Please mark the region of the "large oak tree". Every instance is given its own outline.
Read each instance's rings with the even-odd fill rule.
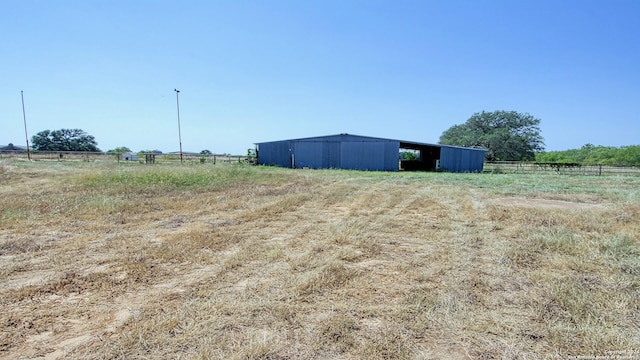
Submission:
[[[536,152],[544,151],[544,140],[540,134],[540,120],[527,113],[520,113],[513,111],[502,111],[484,112],[472,114],[465,124],[452,126],[440,136],[439,143],[445,145],[451,145],[469,147],[481,147],[489,150],[486,154],[486,159],[490,161],[511,161],[534,160]]]
[[[52,131],[48,130],[41,131],[32,137],[32,143],[35,150],[46,151],[76,151],[99,152],[100,150],[97,146],[97,142],[93,136],[88,134],[80,129],[61,129]]]

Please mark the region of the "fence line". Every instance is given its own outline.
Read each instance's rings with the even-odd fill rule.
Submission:
[[[599,176],[612,175],[621,175],[640,176],[640,166],[627,166],[591,165],[573,164],[503,161],[499,162],[485,162],[483,172],[490,173],[537,174],[553,174]],[[129,163],[180,163],[180,154],[131,153],[127,156],[97,152],[49,151],[32,151],[31,156],[34,161],[105,161]],[[187,163],[255,163],[255,157],[244,155],[208,154],[183,153],[183,160]],[[0,159],[9,158],[27,159],[27,151],[5,150],[0,150]]]
[[[624,166],[594,165],[551,163],[519,162],[514,162],[503,161],[499,162],[485,162],[483,172],[500,173],[529,174],[553,174],[576,175],[596,176],[613,175],[631,175],[640,176],[640,167]]]
[[[84,152],[62,151],[32,151],[31,156],[32,160],[37,161],[102,161],[132,163],[169,163],[180,162],[180,154],[133,153],[121,154],[109,154],[102,152]],[[183,153],[183,161],[189,163],[234,163],[253,162],[254,158],[246,155],[210,154],[199,154]],[[4,151],[0,150],[0,159],[9,158],[27,159],[27,153],[24,151]]]

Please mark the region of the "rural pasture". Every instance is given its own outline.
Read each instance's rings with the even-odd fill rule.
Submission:
[[[294,170],[234,164],[147,165],[109,162],[29,162],[17,159],[0,160],[0,359],[489,359],[558,359],[623,355],[640,359],[640,177],[497,174],[395,173],[319,170]]]

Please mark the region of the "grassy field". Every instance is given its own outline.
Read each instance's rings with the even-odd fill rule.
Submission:
[[[7,159],[0,161],[0,359],[34,359],[177,359],[533,359],[608,356],[640,357],[640,177],[541,176],[498,174],[386,173],[278,169],[226,164],[164,165],[34,162]]]

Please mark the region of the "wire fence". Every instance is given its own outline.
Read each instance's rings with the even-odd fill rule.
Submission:
[[[109,154],[102,152],[84,152],[62,151],[31,151],[30,156],[31,160],[38,161],[57,161],[61,162],[82,161],[91,162],[96,161],[113,162],[151,164],[156,163],[210,163],[214,164],[219,163],[252,163],[255,161],[254,157],[246,155],[214,154],[205,154],[183,153],[182,155],[175,153],[164,154],[152,153],[135,153]],[[13,158],[28,160],[27,152],[22,151],[0,151],[0,159]]]
[[[149,164],[160,163],[209,163],[213,164],[232,163],[256,163],[256,157],[247,155],[210,154],[182,153],[182,160],[180,153],[135,153],[109,154],[102,152],[43,151],[31,151],[30,158],[35,161],[56,161],[63,162],[80,161],[93,162],[97,161],[112,162]],[[500,162],[485,162],[483,173],[533,174],[551,174],[597,176],[619,175],[634,176],[640,176],[640,166],[628,166],[590,165],[574,164],[504,161]],[[13,158],[28,160],[26,151],[0,150],[0,159]]]
[[[640,176],[640,167],[636,166],[620,166],[598,165],[585,165],[572,163],[568,164],[558,163],[515,162],[501,161],[503,162],[489,162],[485,163],[483,172],[496,173],[531,174],[554,174],[573,175],[596,176],[619,175],[636,176]]]

